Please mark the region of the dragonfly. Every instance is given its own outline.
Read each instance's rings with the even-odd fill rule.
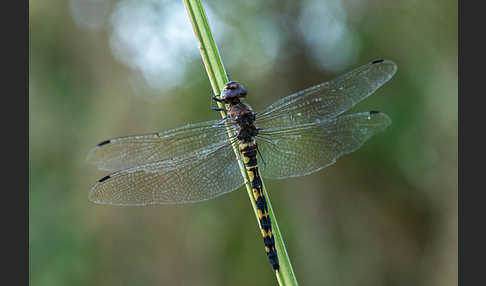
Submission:
[[[247,91],[242,84],[232,81],[225,84],[220,96],[213,96],[213,100],[223,103],[225,107],[212,109],[228,111],[226,118],[191,124],[160,132],[109,139],[98,144],[88,155],[88,160],[96,165],[98,169],[112,172],[93,185],[89,193],[89,200],[98,204],[125,206],[141,206],[190,203],[209,200],[238,189],[247,182],[250,184],[256,204],[260,230],[263,237],[266,254],[274,271],[279,271],[279,263],[269,214],[261,178],[282,179],[308,175],[334,164],[339,157],[357,150],[371,137],[391,125],[391,119],[384,112],[372,111],[344,114],[348,110],[372,94],[393,77],[397,70],[396,64],[390,60],[379,59],[359,67],[332,80],[308,88],[282,98],[259,112],[254,112],[250,106],[241,100],[247,96]],[[244,163],[248,176],[248,182],[242,175],[238,160]]]

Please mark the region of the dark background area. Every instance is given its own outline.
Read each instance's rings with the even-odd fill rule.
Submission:
[[[298,281],[303,285],[457,285],[457,142],[458,138],[457,103],[457,1],[405,1],[307,0],[300,1],[203,1],[216,41],[231,79],[243,82],[249,91],[248,102],[257,111],[283,96],[332,78],[377,58],[388,58],[396,62],[399,70],[392,80],[351,111],[381,110],[394,120],[390,127],[370,140],[357,152],[344,156],[334,165],[310,176],[285,180],[265,180]],[[275,279],[264,253],[260,234],[244,188],[211,201],[191,205],[128,208],[95,205],[86,199],[91,185],[105,174],[85,162],[88,151],[98,143],[112,137],[163,130],[188,123],[217,118],[218,114],[209,109],[211,90],[182,1],[135,1],[53,0],[30,2],[29,138],[30,204],[29,209],[30,283],[36,285],[273,285]]]

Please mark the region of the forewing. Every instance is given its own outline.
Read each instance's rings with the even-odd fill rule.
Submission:
[[[332,80],[301,91],[283,98],[277,101],[266,108],[256,116],[256,124],[258,128],[265,129],[273,127],[285,127],[300,124],[312,123],[316,120],[327,120],[341,114],[369,96],[390,79],[395,73],[397,69],[396,64],[389,60],[376,60],[349,72]]]
[[[213,120],[195,124],[191,124],[157,133],[122,137],[104,141],[99,144],[92,150],[88,156],[88,161],[96,164],[98,168],[102,170],[115,171],[134,167],[152,162],[171,160],[181,160],[186,157],[190,157],[196,154],[228,142],[230,140],[226,131],[224,120]]]
[[[365,141],[391,124],[391,119],[385,114],[372,111],[339,116],[327,121],[323,121],[286,128],[277,128],[262,132],[257,137],[258,147],[265,163],[261,164],[263,168],[262,173],[263,177],[279,179],[307,175],[315,172],[335,163],[336,159],[345,154],[351,153],[361,147]]]
[[[155,162],[116,172],[99,180],[92,188],[88,198],[95,203],[112,205],[141,206],[161,204],[173,204],[195,202],[211,199],[234,190],[243,185],[244,181],[241,175],[237,161],[231,145],[227,144],[215,147],[203,153],[177,160],[168,160]]]

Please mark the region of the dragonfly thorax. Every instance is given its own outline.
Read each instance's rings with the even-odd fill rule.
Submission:
[[[237,138],[239,140],[247,143],[248,142],[252,142],[254,141],[254,137],[258,135],[258,129],[254,126],[256,125],[249,125],[251,126],[240,127],[238,131]]]
[[[255,120],[255,114],[250,106],[244,103],[239,103],[234,105],[230,105],[228,112],[228,118],[232,120],[236,123],[237,138],[246,142],[252,141],[252,138],[258,135],[258,130],[254,124]]]

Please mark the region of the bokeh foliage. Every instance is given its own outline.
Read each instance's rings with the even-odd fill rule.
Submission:
[[[249,91],[248,102],[257,110],[285,95],[329,79],[376,58],[382,57],[395,60],[399,70],[392,80],[353,110],[381,110],[393,119],[391,127],[373,138],[360,150],[342,158],[333,166],[310,176],[280,181],[266,180],[298,281],[303,285],[457,285],[457,1],[385,1],[381,0],[277,1],[204,1],[224,61],[232,79],[242,81]],[[204,204],[139,208],[120,208],[94,205],[86,199],[91,184],[104,175],[85,162],[88,151],[97,143],[111,137],[162,130],[191,122],[218,118],[219,114],[209,111],[210,86],[198,53],[196,42],[189,42],[180,62],[159,74],[162,84],[155,86],[144,82],[144,77],[120,55],[121,38],[115,36],[123,10],[131,20],[139,13],[185,14],[181,1],[128,1],[51,1],[30,1],[29,144],[30,154],[30,283],[35,285],[270,285],[275,282],[262,248],[260,236],[244,188]],[[326,54],[328,63],[315,55],[324,42],[313,43],[302,30],[331,37],[338,27],[328,21],[329,15],[341,15],[343,35],[350,35],[350,42],[336,40],[339,55]],[[302,15],[311,15],[309,7],[328,16],[304,21]],[[160,42],[169,46],[187,38],[177,34]],[[149,7],[141,11],[120,8],[123,4]],[[151,37],[134,33],[127,35],[144,43]],[[125,54],[137,56],[132,46]],[[171,78],[171,70],[181,76]]]

